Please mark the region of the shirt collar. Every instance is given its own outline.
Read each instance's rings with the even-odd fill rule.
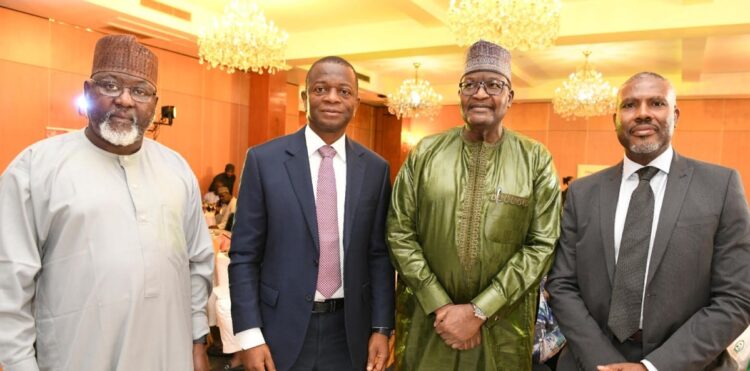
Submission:
[[[308,158],[318,151],[318,149],[326,144],[314,131],[310,129],[308,124],[305,129],[305,137],[307,148]],[[333,143],[331,145],[336,151],[336,157],[340,157],[346,163],[346,140],[345,142],[346,135],[343,135]]]
[[[674,154],[671,144],[663,153],[653,160],[645,166],[652,166],[657,168],[664,173],[668,174],[671,166],[672,159]],[[624,156],[623,167],[623,178],[627,179],[644,166],[633,161],[626,156]]]

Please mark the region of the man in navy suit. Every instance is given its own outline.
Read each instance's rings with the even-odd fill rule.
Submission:
[[[382,158],[345,136],[345,131],[359,104],[357,78],[353,67],[344,58],[326,57],[314,62],[306,77],[306,89],[301,96],[306,103],[308,124],[296,133],[269,141],[248,151],[241,180],[230,257],[229,273],[233,326],[243,349],[241,357],[245,370],[384,370],[388,354],[388,339],[394,324],[394,274],[385,244],[384,224],[390,198],[389,166]]]

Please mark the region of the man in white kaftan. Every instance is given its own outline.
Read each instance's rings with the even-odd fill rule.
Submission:
[[[101,38],[95,53],[93,74],[83,87],[90,103],[88,127],[84,130],[54,137],[30,145],[12,162],[0,178],[0,363],[6,371],[27,370],[116,371],[145,370],[209,370],[202,340],[208,331],[206,309],[213,267],[213,248],[201,210],[200,190],[190,167],[178,153],[142,136],[151,121],[156,100],[156,56],[132,38],[120,35]]]

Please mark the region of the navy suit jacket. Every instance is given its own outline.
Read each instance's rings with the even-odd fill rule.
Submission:
[[[319,248],[315,204],[304,128],[296,133],[273,140],[248,150],[242,175],[230,253],[229,279],[234,333],[261,326],[277,370],[284,371],[291,367],[299,355],[311,316],[318,271]],[[346,162],[347,172],[343,234],[344,256],[344,306],[347,341],[354,366],[365,368],[368,342],[373,327],[394,328],[394,271],[390,263],[385,241],[384,225],[390,198],[389,166],[384,159],[346,137]]]

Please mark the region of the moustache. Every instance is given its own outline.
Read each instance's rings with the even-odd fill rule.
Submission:
[[[659,126],[652,123],[639,123],[632,127],[630,130],[631,133],[639,130],[646,129],[651,129],[655,131],[659,131]]]
[[[137,125],[137,117],[134,111],[129,113],[126,111],[115,108],[111,110],[106,113],[103,121],[109,121],[111,117],[111,116],[116,114],[121,117],[125,116],[129,116],[129,117],[132,121],[132,125]]]

